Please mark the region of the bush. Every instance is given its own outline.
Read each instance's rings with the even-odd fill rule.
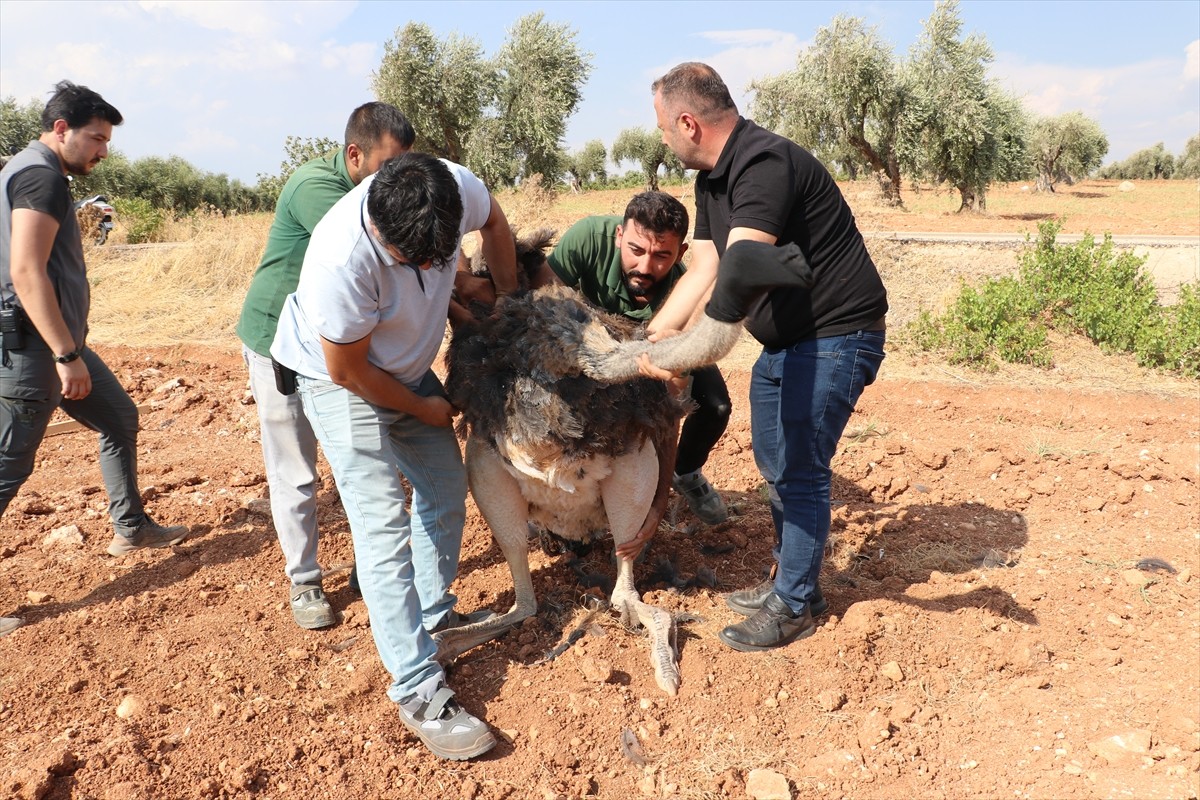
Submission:
[[[1142,270],[1146,259],[1115,249],[1109,234],[1099,246],[1089,234],[1075,245],[1057,245],[1056,238],[1061,226],[1057,221],[1041,223],[1037,240],[1020,254],[1019,280],[1009,277],[987,281],[978,289],[964,285],[952,306],[938,317],[925,310],[904,332],[904,338],[920,350],[944,350],[950,363],[965,363],[981,369],[995,369],[995,357],[1007,362],[1049,366],[1052,360],[1047,341],[1048,327],[1084,335],[1109,352],[1132,352],[1142,365],[1167,369],[1192,377],[1200,377],[1200,292],[1195,284],[1184,285],[1177,306],[1161,307],[1151,277]]]
[[[124,229],[127,243],[135,244],[160,241],[160,235],[166,220],[166,214],[145,199],[137,197],[125,199],[114,199],[113,204],[118,222]]]

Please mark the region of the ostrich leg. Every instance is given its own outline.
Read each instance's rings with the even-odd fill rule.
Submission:
[[[516,480],[506,469],[495,450],[471,436],[467,441],[465,461],[471,493],[509,565],[513,580],[515,599],[509,611],[472,624],[440,632],[433,636],[438,645],[437,660],[445,664],[467,651],[500,635],[536,612],[537,604],[528,562],[528,530],[529,508]]]
[[[652,501],[658,477],[658,461],[653,445],[644,441],[639,450],[617,458],[612,472],[601,485],[601,494],[615,547],[634,538],[646,516]],[[673,616],[664,610],[642,602],[634,585],[632,559],[622,558],[619,562],[617,578],[611,600],[613,607],[620,610],[623,624],[632,627],[634,617],[647,629],[651,642],[651,660],[658,686],[672,696],[677,694],[680,679],[675,650],[675,628]]]

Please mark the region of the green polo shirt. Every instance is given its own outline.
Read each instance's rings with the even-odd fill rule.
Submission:
[[[275,215],[261,261],[252,278],[236,329],[238,336],[245,345],[258,354],[269,357],[281,309],[287,296],[296,290],[305,254],[314,228],[332,206],[354,187],[345,163],[344,149],[339,148],[335,153],[307,162],[296,170],[287,181],[277,202]]]
[[[639,321],[649,320],[665,299],[674,285],[685,272],[684,266],[678,262],[659,283],[648,304],[644,306],[635,301],[624,282],[620,253],[615,241],[616,230],[623,222],[622,216],[590,216],[573,225],[564,233],[548,258],[548,263],[563,283],[578,290],[592,303],[608,312],[621,314]]]

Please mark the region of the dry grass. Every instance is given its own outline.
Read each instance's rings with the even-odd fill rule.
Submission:
[[[88,261],[93,283],[92,341],[155,347],[189,343],[236,348],[235,326],[247,287],[264,248],[272,217],[263,214],[231,217],[199,215],[167,223],[170,245],[88,247]],[[1191,181],[1139,183],[1133,193],[1117,193],[1116,182],[1089,181],[1051,195],[1034,195],[1015,186],[999,186],[991,192],[989,216],[954,215],[955,197],[945,192],[908,192],[908,209],[899,211],[873,206],[875,193],[867,182],[842,186],[864,230],[1015,231],[1014,220],[1035,227],[1034,218],[1059,213],[1068,217],[1067,230],[1200,235],[1200,195]],[[893,336],[883,374],[886,378],[952,381],[975,385],[1015,383],[1037,386],[1075,385],[1084,390],[1140,390],[1171,396],[1195,396],[1196,384],[1138,367],[1131,357],[1108,355],[1078,337],[1058,337],[1052,342],[1056,363],[1051,371],[1008,365],[989,375],[946,366],[918,353],[906,353]],[[890,292],[889,326],[896,331],[922,308],[937,308],[956,291],[960,279],[971,282],[1016,271],[1016,256],[1012,248],[939,244],[910,247],[875,238],[868,242]],[[560,232],[589,214],[621,214],[634,189],[552,194],[539,184],[496,195],[511,223],[524,230],[548,226]],[[723,363],[730,366],[748,366],[756,358],[759,347],[747,336]],[[690,186],[663,187],[694,211]]]
[[[260,214],[225,218],[215,215],[199,215],[174,224],[182,239],[175,244],[122,247],[90,247],[87,255],[94,292],[91,316],[91,337],[93,341],[144,346],[156,346],[183,343],[233,345],[236,341],[234,330],[249,283],[264,248],[272,216]]]

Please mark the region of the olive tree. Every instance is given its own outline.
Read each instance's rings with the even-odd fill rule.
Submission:
[[[483,117],[485,108],[493,99],[496,87],[496,70],[484,56],[481,45],[475,39],[452,34],[443,41],[436,38],[430,28],[422,23],[410,22],[385,43],[385,52],[379,68],[372,76],[372,86],[377,98],[400,109],[413,125],[416,133],[415,148],[458,163],[466,163],[466,137],[476,128]]]
[[[541,174],[549,181],[555,180],[565,171],[566,157],[562,144],[568,118],[575,112],[582,98],[582,87],[591,72],[591,54],[580,49],[576,39],[576,32],[567,24],[547,22],[542,11],[521,17],[508,32],[508,38],[495,59],[498,78],[496,111],[522,165],[522,176]]]
[[[898,132],[907,98],[906,74],[898,67],[891,50],[874,27],[867,27],[862,19],[838,15],[830,26],[819,29],[812,46],[799,55],[795,70],[752,82],[750,88],[756,92],[750,110],[757,121],[811,150],[824,164],[841,163],[854,173],[858,162],[867,165],[878,181],[885,203],[902,206],[900,164],[897,149]]]
[[[1037,190],[1053,192],[1057,181],[1072,182],[1089,174],[1099,167],[1108,150],[1108,140],[1098,123],[1079,112],[1075,111],[1052,117],[1042,117],[1035,120],[1030,127],[1029,150],[1037,176]]]
[[[588,141],[581,150],[571,154],[568,159],[567,171],[571,177],[572,185],[577,191],[586,184],[602,184],[606,181],[607,175],[606,167],[608,156],[607,151],[602,141],[597,139]]]
[[[338,149],[341,145],[328,137],[309,137],[287,136],[284,145],[285,157],[280,166],[280,171],[277,175],[257,174],[257,189],[264,195],[277,199],[288,179],[298,168],[309,161],[331,153]]]
[[[1159,142],[1152,147],[1142,149],[1136,152],[1123,161],[1107,165],[1099,174],[1104,178],[1131,180],[1135,179],[1146,180],[1171,178],[1175,171],[1175,160],[1173,155],[1166,150],[1163,143]]]
[[[1178,178],[1200,178],[1200,135],[1192,137],[1186,142],[1184,154],[1177,159],[1174,176]]]
[[[611,148],[611,156],[614,162],[633,161],[639,164],[648,190],[654,191],[659,188],[658,175],[660,167],[665,168],[668,175],[672,174],[683,175],[684,168],[675,155],[663,142],[660,133],[636,127],[621,130]]]
[[[912,50],[907,67],[907,84],[911,93],[902,130],[901,162],[930,181],[949,183],[960,192],[960,212],[986,210],[986,191],[992,182],[1019,179],[1028,173],[1027,138],[1027,119],[1019,100],[986,78],[986,67],[994,56],[984,37],[974,34],[962,37],[957,0],[939,0]]]
[[[45,104],[33,99],[23,105],[18,104],[14,97],[8,96],[0,100],[0,156],[11,156],[21,151],[32,141],[39,138],[42,132],[41,115]]]

